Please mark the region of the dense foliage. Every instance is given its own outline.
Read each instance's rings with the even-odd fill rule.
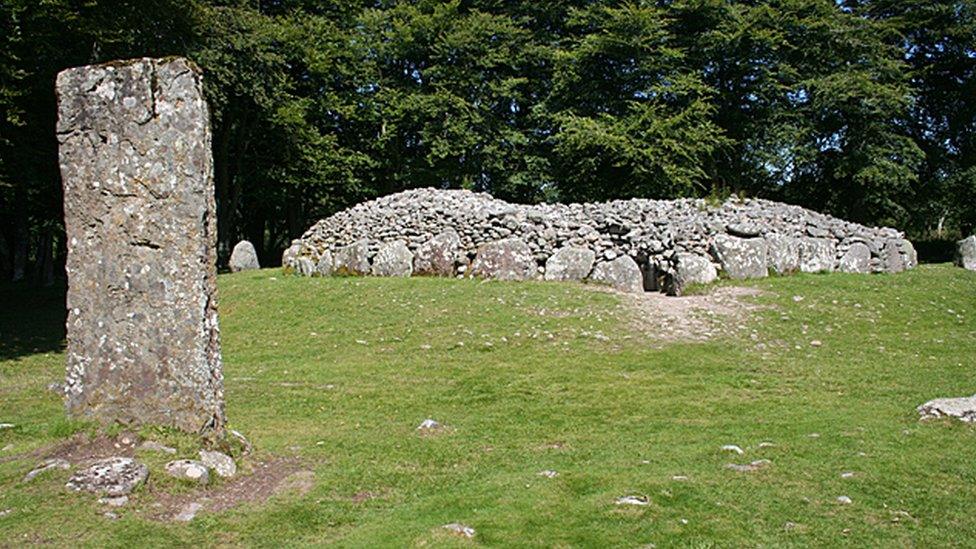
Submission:
[[[568,200],[744,194],[784,200],[864,223],[891,224],[917,235],[971,232],[976,219],[976,0],[780,0],[757,2],[710,0],[508,2],[499,0],[410,1],[218,0],[4,0],[0,5],[0,269],[5,276],[51,278],[64,256],[56,140],[54,78],[65,67],[140,56],[186,55],[202,66],[213,113],[220,250],[223,258],[237,239],[250,238],[266,263],[315,219],[360,200],[417,186],[474,188],[514,201]]]

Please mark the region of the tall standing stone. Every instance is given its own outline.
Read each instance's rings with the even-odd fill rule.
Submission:
[[[216,229],[209,110],[202,93],[201,71],[183,58],[142,59],[68,69],[58,74],[59,119],[57,124],[68,249],[68,289],[66,406],[70,415],[96,419],[103,423],[158,424],[209,435],[220,434],[225,424],[216,296]]]

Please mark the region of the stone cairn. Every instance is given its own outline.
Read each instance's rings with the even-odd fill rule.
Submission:
[[[405,191],[362,203],[316,223],[282,254],[283,268],[305,276],[354,275],[406,276],[415,275],[470,276],[507,280],[531,279],[593,281],[631,292],[661,291],[678,296],[687,285],[713,282],[721,272],[734,280],[800,272],[895,273],[915,266],[918,260],[913,246],[895,229],[867,227],[790,205],[760,199],[730,200],[717,206],[700,199],[659,200],[633,199],[601,203],[514,205],[479,192],[427,189]]]
[[[58,75],[59,119],[57,124],[68,245],[67,354],[66,404],[69,414],[111,423],[166,425],[205,435],[221,434],[225,423],[216,297],[215,239],[216,229],[209,110],[203,96],[200,70],[183,58],[145,59],[68,69]]]

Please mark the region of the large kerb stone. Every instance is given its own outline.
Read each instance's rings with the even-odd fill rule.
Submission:
[[[64,192],[68,285],[66,408],[71,415],[107,422],[168,425],[190,432],[216,433],[224,427],[223,389],[217,317],[215,251],[216,230],[209,111],[203,96],[200,70],[183,58],[133,60],[69,69],[58,74],[59,119],[57,127]]]

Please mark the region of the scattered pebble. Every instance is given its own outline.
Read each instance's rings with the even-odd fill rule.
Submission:
[[[765,459],[760,459],[747,464],[738,464],[730,463],[726,465],[726,468],[739,472],[752,472],[763,468],[773,463],[769,460]]]
[[[821,435],[818,433],[811,433],[807,436],[810,438],[819,438]]]
[[[803,296],[795,295],[791,299],[795,302],[799,302],[803,301],[804,297]]]
[[[689,477],[682,475],[675,475],[670,478],[674,481],[688,481]]]
[[[117,520],[119,519],[119,515],[117,513],[109,511],[110,512],[105,512],[104,515],[105,517],[111,520]]]
[[[836,498],[836,500],[838,504],[847,505],[851,504],[852,502],[851,498],[847,496],[840,496]]]
[[[760,442],[758,446],[760,448],[768,448],[773,447],[776,445],[774,443],[766,441],[762,442]]]
[[[553,470],[544,470],[540,472],[539,471],[538,475],[546,478],[553,478],[558,477],[559,473]]]
[[[626,505],[647,506],[649,503],[649,498],[646,496],[636,496],[632,495],[630,496],[624,496],[619,498],[615,500],[615,505]]]
[[[0,423],[0,430],[2,430],[11,429],[15,427],[15,425],[11,423]]]
[[[473,538],[476,534],[475,528],[459,523],[452,523],[443,526],[442,528],[449,531],[451,533],[466,538]]]
[[[174,516],[173,520],[180,522],[189,522],[193,520],[198,512],[203,509],[203,505],[197,502],[190,502],[182,507],[178,513]]]
[[[99,499],[98,503],[112,507],[121,507],[127,504],[129,500],[128,496],[124,495],[123,496],[111,497],[104,497]]]
[[[815,347],[820,347],[822,346],[822,342],[819,340],[813,340],[810,342],[810,346]]]
[[[140,444],[139,448],[143,450],[160,452],[168,454],[174,454],[178,451],[176,449],[162,444],[156,441],[148,440]]]
[[[722,452],[723,451],[730,451],[740,455],[744,454],[744,452],[741,447],[740,447],[736,445],[725,445],[721,447]]]
[[[204,485],[209,484],[209,472],[207,466],[203,463],[198,461],[182,459],[168,462],[164,467],[167,473],[171,476],[179,479],[188,480],[197,484]]]
[[[853,478],[856,474],[853,472],[842,472],[840,476],[845,479]]]
[[[14,511],[11,509],[6,509],[1,511],[0,512],[0,518],[4,517],[12,513]]]
[[[441,429],[442,425],[438,422],[432,419],[428,418],[423,421],[416,429],[422,431],[431,431]]]

